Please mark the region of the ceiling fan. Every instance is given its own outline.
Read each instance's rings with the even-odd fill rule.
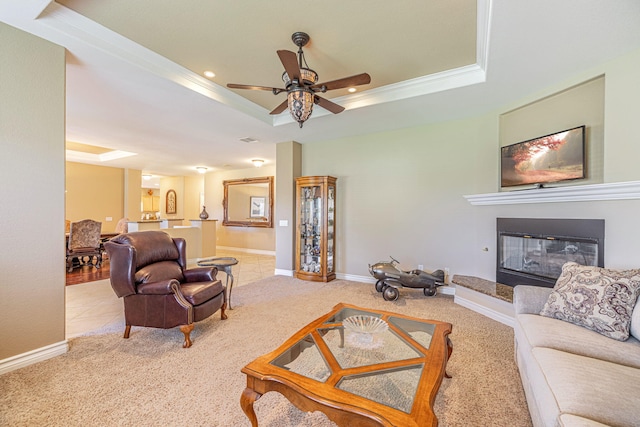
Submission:
[[[303,32],[297,32],[292,35],[292,40],[298,48],[297,54],[286,50],[278,50],[277,53],[285,69],[282,79],[286,88],[279,88],[260,86],[227,83],[227,87],[234,89],[265,90],[277,95],[283,92],[287,92],[287,99],[270,112],[271,115],[280,114],[288,107],[292,116],[299,124],[301,129],[304,122],[311,116],[313,104],[317,104],[335,114],[345,111],[343,107],[317,95],[317,92],[325,93],[326,91],[361,85],[370,83],[371,79],[367,73],[360,74],[323,83],[318,83],[318,74],[307,66],[302,47],[306,45],[310,39],[309,35]]]

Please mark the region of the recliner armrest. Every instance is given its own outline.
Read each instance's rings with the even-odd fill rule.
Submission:
[[[137,287],[137,294],[156,295],[163,295],[172,294],[175,292],[171,285],[178,285],[179,290],[179,281],[175,279],[171,279],[163,281],[139,284]]]
[[[215,281],[217,275],[218,269],[215,267],[200,267],[196,268],[188,269],[183,270],[183,274],[186,282],[196,282]]]

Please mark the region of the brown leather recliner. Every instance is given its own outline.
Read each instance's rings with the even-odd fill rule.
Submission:
[[[104,244],[110,258],[110,281],[115,292],[124,302],[126,328],[123,338],[129,338],[131,326],[153,327],[166,329],[179,326],[185,337],[183,347],[187,348],[191,346],[190,334],[194,327],[193,323],[205,319],[221,309],[221,319],[226,319],[226,290],[221,281],[216,279],[217,271],[216,267],[206,267],[186,269],[186,244],[183,238],[173,238],[163,231],[143,231],[117,235]]]

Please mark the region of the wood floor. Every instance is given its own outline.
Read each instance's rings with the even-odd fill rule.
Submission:
[[[72,272],[66,272],[66,286],[100,280],[109,278],[110,268],[108,259],[103,259],[102,267],[98,269],[92,266],[85,266],[74,268]]]

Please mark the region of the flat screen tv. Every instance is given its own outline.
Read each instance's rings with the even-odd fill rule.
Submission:
[[[506,146],[501,148],[501,187],[507,187],[534,184],[538,185],[585,178],[585,125],[565,130],[544,136]]]

